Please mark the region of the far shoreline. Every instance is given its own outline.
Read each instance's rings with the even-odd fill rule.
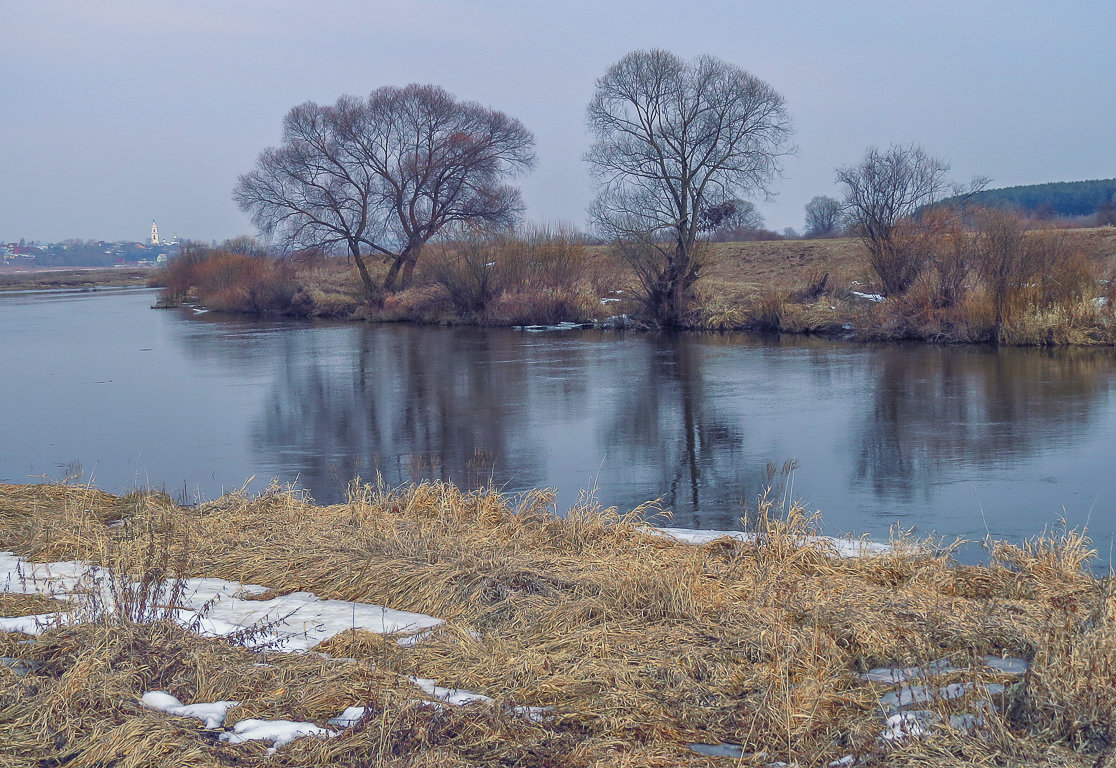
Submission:
[[[16,291],[47,290],[74,290],[110,288],[159,287],[150,285],[151,278],[159,272],[155,267],[76,267],[0,267],[0,293]]]

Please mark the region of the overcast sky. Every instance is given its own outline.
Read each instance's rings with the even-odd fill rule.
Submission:
[[[985,174],[998,186],[1116,176],[1115,0],[1019,0],[798,2],[607,0],[197,0],[170,2],[155,0],[0,0],[0,240],[145,239],[153,217],[163,233],[210,241],[254,232],[229,195],[238,175],[251,169],[260,150],[279,141],[282,116],[304,100],[331,103],[341,94],[366,94],[378,86],[429,82],[520,118],[537,136],[538,167],[520,181],[532,221],[582,224],[593,187],[582,157],[588,145],[583,116],[597,77],[630,50],[662,47],[686,58],[708,52],[744,68],[782,92],[794,122],[799,153],[787,161],[773,200],[756,200],[769,228],[802,227],[804,204],[816,194],[836,195],[834,167],[856,161],[870,144],[917,143],[951,164],[957,180]]]

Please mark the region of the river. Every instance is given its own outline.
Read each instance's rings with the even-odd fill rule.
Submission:
[[[247,319],[183,310],[152,310],[152,290],[0,294],[0,482],[34,482],[74,475],[112,492],[154,486],[194,502],[240,487],[260,490],[273,479],[300,485],[322,504],[342,500],[351,477],[382,478],[389,486],[436,476],[470,487],[491,483],[511,493],[538,487],[555,487],[560,511],[591,489],[602,503],[626,510],[657,497],[679,527],[732,529],[771,479],[786,494],[821,512],[825,533],[866,533],[883,540],[896,523],[917,533],[977,541],[989,535],[1017,540],[1060,525],[1087,526],[1106,569],[1116,533],[1116,351],[844,344],[799,337],[763,339],[739,335],[661,335],[582,330],[542,332]]]

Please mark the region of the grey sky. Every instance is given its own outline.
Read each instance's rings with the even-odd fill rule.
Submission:
[[[539,165],[522,183],[531,221],[582,223],[592,184],[581,157],[588,145],[583,115],[597,76],[629,50],[661,46],[685,57],[709,52],[761,76],[785,96],[797,131],[798,156],[789,159],[772,201],[757,201],[769,228],[802,227],[803,206],[814,194],[834,194],[833,168],[859,159],[867,145],[916,142],[952,164],[954,178],[989,175],[995,186],[1116,176],[1116,101],[1112,87],[1116,1],[1055,2],[1026,0],[967,0],[963,2],[730,2],[447,0],[192,0],[188,2],[0,0],[0,240],[70,238],[143,239],[154,217],[163,233],[208,240],[253,232],[229,197],[237,175],[251,169],[258,151],[279,140],[281,118],[290,107],[307,100],[330,103],[343,93],[365,94],[376,87],[427,81],[520,118],[537,136]]]

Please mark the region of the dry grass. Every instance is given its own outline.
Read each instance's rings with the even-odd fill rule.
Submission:
[[[89,290],[107,287],[138,287],[146,285],[154,273],[152,269],[141,267],[127,268],[52,268],[30,269],[0,268],[0,292],[12,290],[79,290],[84,289]]]
[[[326,598],[363,601],[443,617],[448,622],[411,649],[367,632],[344,632],[319,649],[354,661],[329,661],[313,654],[255,654],[224,642],[198,639],[157,616],[54,629],[33,645],[5,644],[5,652],[43,665],[26,677],[0,674],[0,761],[18,765],[203,765],[264,763],[262,747],[218,745],[197,723],[148,712],[135,703],[145,690],[164,689],[185,701],[239,700],[229,723],[254,716],[324,722],[351,704],[370,706],[367,719],[334,740],[300,739],[271,760],[290,765],[720,765],[686,748],[692,742],[741,744],[746,752],[815,766],[851,753],[869,765],[1086,764],[1111,747],[1116,706],[1116,642],[1109,585],[1085,573],[1089,541],[1071,534],[1021,546],[995,545],[989,566],[956,566],[943,554],[910,547],[884,557],[835,559],[824,542],[806,543],[812,520],[798,509],[760,514],[757,544],[723,538],[701,547],[677,543],[641,529],[638,518],[584,502],[563,518],[552,514],[550,495],[535,492],[520,499],[429,483],[391,491],[353,484],[349,503],[323,508],[281,489],[255,497],[231,495],[189,510],[160,495],[113,496],[78,487],[0,486],[2,545],[38,561],[77,558],[109,564],[140,579],[154,567],[166,574],[216,576],[265,585],[277,594],[306,589]],[[960,669],[955,680],[980,683],[998,678],[972,661],[986,653],[1032,658],[1030,673],[1008,690],[1007,711],[973,733],[942,731],[895,746],[880,740],[879,688],[856,674],[879,664],[917,664],[948,657]],[[409,674],[492,695],[496,703],[442,708],[420,707]],[[511,714],[511,705],[551,706],[554,717],[537,722]]]
[[[1116,274],[1116,228],[1037,231],[1027,236],[1028,249],[1035,251],[1034,272],[998,295],[974,273],[957,302],[942,301],[932,274],[916,284],[907,293],[876,304],[853,292],[877,293],[863,245],[852,239],[715,244],[699,290],[699,307],[694,326],[716,330],[739,329],[824,334],[866,340],[916,339],[952,343],[988,342],[1011,345],[1116,345],[1116,322],[1112,310],[1113,282],[1096,279]],[[825,290],[819,293],[815,287],[827,276]],[[1106,305],[1093,302],[1101,296],[1110,299]]]
[[[1116,345],[1116,325],[1112,301],[1102,307],[1089,303],[1094,297],[1116,298],[1116,283],[1096,278],[1116,275],[1116,228],[1034,231],[1027,239],[1036,249],[1033,275],[996,294],[973,269],[958,262],[949,282],[949,301],[943,301],[941,279],[929,274],[904,295],[876,305],[855,293],[877,293],[867,251],[859,240],[847,238],[706,244],[689,327],[708,330],[752,330],[818,334],[865,340],[918,339],[951,343],[987,342],[1016,345]],[[218,250],[193,261],[184,256],[161,273],[170,305],[194,290],[209,308],[238,312],[279,312],[292,315],[375,321],[439,324],[521,325],[603,321],[607,316],[627,314],[639,324],[638,282],[632,269],[607,246],[584,246],[568,233],[541,231],[476,243],[432,245],[429,263],[419,263],[413,286],[372,304],[365,300],[353,267],[344,260],[309,254],[279,265],[262,258]],[[970,233],[950,233],[944,245],[970,246]],[[374,281],[382,278],[387,266],[375,260],[368,265]]]

